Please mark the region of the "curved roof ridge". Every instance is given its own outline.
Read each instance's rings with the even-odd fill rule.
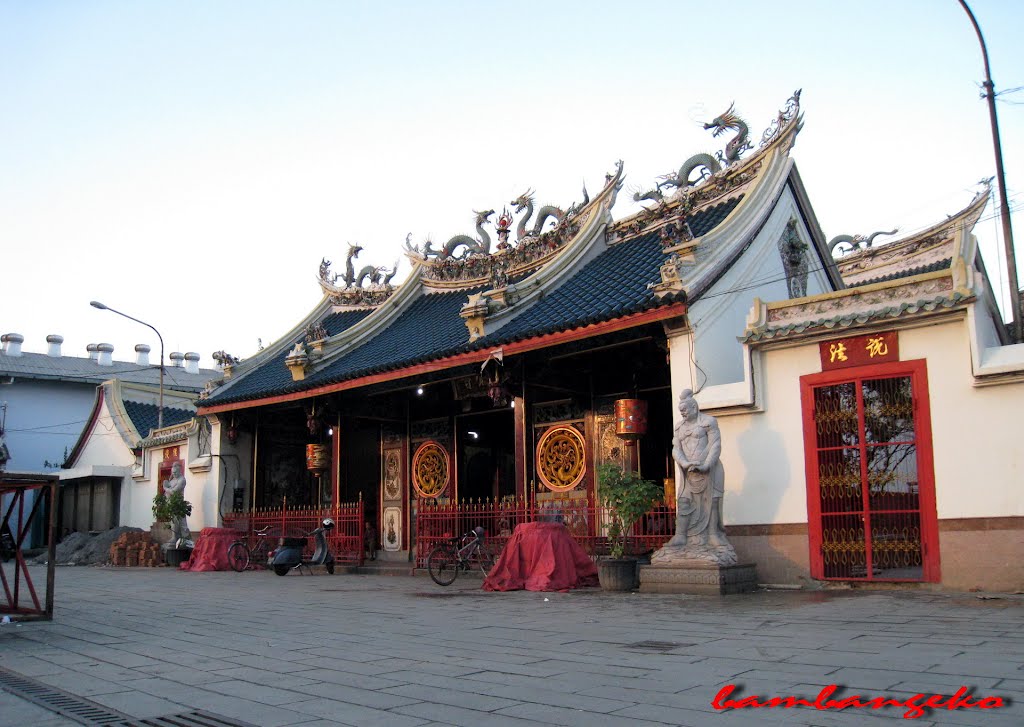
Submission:
[[[992,186],[987,183],[964,208],[943,220],[909,236],[880,245],[857,250],[835,261],[845,283],[852,286],[863,285],[868,280],[899,277],[909,274],[904,270],[933,265],[938,261],[952,259],[958,231],[963,228],[969,232],[975,226],[988,202]]]

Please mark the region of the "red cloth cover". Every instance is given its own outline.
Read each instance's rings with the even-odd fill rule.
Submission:
[[[532,591],[562,591],[570,589],[599,585],[597,567],[583,549],[572,537],[563,523],[531,522],[518,525],[484,583],[483,588],[489,591],[502,591],[526,589]]]
[[[227,556],[228,549],[231,543],[240,539],[241,535],[240,531],[229,528],[203,528],[195,544],[190,559],[180,565],[179,569],[189,571],[226,571],[231,570]]]

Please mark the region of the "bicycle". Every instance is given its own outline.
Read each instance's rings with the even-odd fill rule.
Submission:
[[[486,578],[494,564],[494,557],[484,545],[485,532],[483,528],[478,526],[463,536],[450,538],[435,544],[427,558],[428,572],[432,580],[439,585],[446,586],[454,582],[460,571],[468,571],[475,566],[479,567]]]
[[[270,541],[268,537],[269,525],[253,531],[253,535],[256,539],[256,545],[250,548],[245,539],[232,542],[228,549],[227,556],[231,568],[237,572],[245,571],[254,557],[263,559],[255,561],[265,563],[269,560],[270,548]]]

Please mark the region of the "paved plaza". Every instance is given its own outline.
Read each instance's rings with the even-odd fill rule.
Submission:
[[[857,695],[905,700],[915,695],[952,694],[967,685],[975,699],[998,696],[1007,706],[995,709],[929,709],[911,725],[1024,725],[1024,600],[1018,595],[944,594],[897,590],[777,591],[722,597],[603,592],[595,589],[562,593],[483,593],[479,579],[463,578],[444,589],[423,576],[337,575],[190,573],[161,569],[58,567],[54,620],[0,626],[0,672],[59,689],[136,718],[159,718],[197,710],[264,727],[350,725],[364,727],[580,725],[584,727],[628,726],[782,724],[837,726],[898,724],[907,707],[822,709],[807,706],[716,711],[710,704],[723,685],[737,684],[731,699],[797,696],[813,701],[828,684],[844,686],[831,699]],[[0,689],[0,727],[46,727],[78,723]],[[46,582],[43,570],[33,570],[37,583]]]

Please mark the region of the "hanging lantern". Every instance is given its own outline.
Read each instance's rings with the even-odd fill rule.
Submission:
[[[633,446],[639,438],[647,433],[647,422],[648,402],[640,399],[621,399],[615,401],[614,410],[616,422],[616,434],[626,441],[627,446]]]
[[[306,444],[306,465],[308,470],[319,476],[330,467],[331,455],[329,445],[321,444]]]

